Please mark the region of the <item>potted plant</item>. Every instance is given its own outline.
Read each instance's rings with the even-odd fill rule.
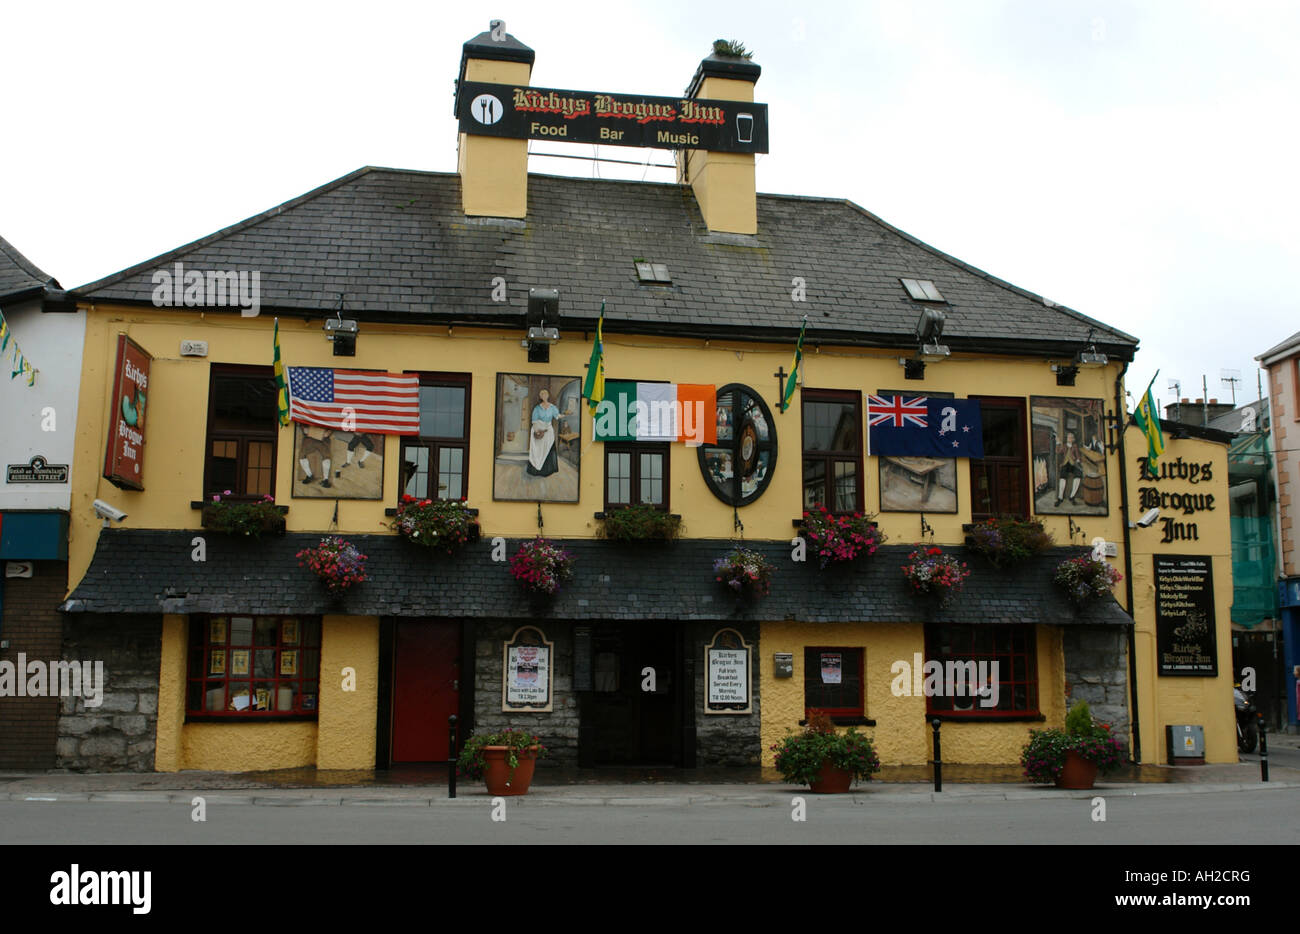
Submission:
[[[775,753],[775,766],[787,781],[796,784],[808,784],[813,793],[845,793],[856,781],[866,781],[880,769],[880,761],[869,738],[852,727],[842,733],[838,732],[827,713],[809,710],[804,732],[797,734],[791,733],[780,743],[770,747]]]
[[[1012,566],[1040,554],[1053,545],[1053,536],[1046,530],[1040,520],[1004,517],[989,519],[971,526],[965,543],[969,549],[984,556],[993,566],[1001,568]]]
[[[763,596],[769,594],[771,577],[775,570],[774,566],[761,554],[738,545],[721,558],[715,559],[713,569],[717,581],[726,585],[741,599]]]
[[[625,542],[638,541],[672,541],[679,537],[682,524],[681,516],[667,513],[650,505],[638,504],[607,510],[603,513],[601,535],[606,539]]]
[[[1095,600],[1110,595],[1114,584],[1122,580],[1122,574],[1105,561],[1089,554],[1061,562],[1057,567],[1053,582],[1065,591],[1067,597],[1079,608]]]
[[[452,554],[464,544],[478,538],[479,527],[473,513],[465,504],[464,500],[418,499],[408,494],[402,496],[392,528],[411,542],[433,549],[440,549]]]
[[[228,534],[257,538],[264,533],[282,534],[285,530],[284,508],[276,505],[273,496],[268,494],[253,502],[232,500],[230,490],[226,490],[219,494],[214,494],[209,502],[204,505],[201,519],[203,528]]]
[[[367,556],[360,553],[355,546],[340,536],[323,537],[318,545],[298,552],[299,566],[306,566],[320,578],[332,596],[340,597],[351,587],[366,581],[365,566]]]
[[[511,559],[511,573],[527,591],[539,596],[552,596],[559,591],[561,582],[572,578],[573,555],[541,536],[522,544]]]
[[[871,516],[855,513],[851,516],[835,516],[824,505],[816,503],[812,512],[803,512],[803,527],[808,540],[816,550],[822,570],[832,563],[849,562],[863,555],[871,556],[885,540],[884,534],[878,529]]]
[[[458,760],[458,774],[475,779],[484,778],[489,795],[497,796],[520,795],[526,794],[531,784],[537,759],[545,757],[548,751],[536,734],[509,728],[498,732],[473,734],[466,739]]]
[[[955,594],[961,591],[970,573],[967,564],[950,555],[944,554],[941,548],[932,546],[925,549],[912,552],[902,569],[906,581],[915,594],[938,596],[941,606],[946,606]]]
[[[1031,782],[1054,783],[1059,787],[1069,789],[1092,789],[1097,773],[1108,774],[1123,763],[1124,744],[1111,734],[1109,725],[1095,721],[1086,702],[1080,700],[1068,711],[1065,729],[1030,730],[1030,741],[1022,749],[1021,764]]]

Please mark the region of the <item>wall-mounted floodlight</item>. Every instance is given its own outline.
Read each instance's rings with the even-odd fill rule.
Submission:
[[[529,362],[549,362],[549,346],[561,340],[558,326],[560,318],[558,290],[530,288],[528,307],[526,315],[527,334],[523,344],[527,349]]]
[[[333,356],[355,356],[356,339],[359,332],[358,321],[351,319],[344,319],[341,314],[344,304],[344,295],[340,293],[335,317],[326,319],[323,328],[326,334],[326,339],[333,343]]]
[[[921,311],[916,328],[916,335],[919,345],[918,358],[923,361],[936,362],[947,358],[950,354],[949,348],[939,342],[943,332],[946,317],[942,309],[927,307]]]

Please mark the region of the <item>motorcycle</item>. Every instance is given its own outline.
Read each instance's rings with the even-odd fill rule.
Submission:
[[[1238,745],[1239,751],[1243,753],[1250,753],[1255,751],[1259,739],[1258,724],[1259,715],[1254,700],[1254,695],[1242,691],[1239,686],[1234,686],[1234,703],[1236,718]]]

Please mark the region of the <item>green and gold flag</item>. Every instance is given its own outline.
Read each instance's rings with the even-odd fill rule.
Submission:
[[[806,329],[806,315],[803,322],[792,362],[790,373],[783,388],[780,409],[784,413],[787,409],[797,387],[798,373],[802,358],[802,346]]]
[[[277,403],[279,424],[283,427],[290,425],[288,394],[278,337],[278,316],[274,321],[273,344],[273,358],[274,374],[277,390]]]
[[[1138,404],[1134,417],[1136,423],[1146,436],[1148,444],[1147,460],[1150,473],[1155,474],[1158,456],[1163,453],[1165,447],[1157,407],[1150,389],[1155,380],[1154,375],[1151,383]]]
[[[583,396],[588,399],[590,412],[594,417],[598,405],[605,397],[605,387],[603,353],[603,317],[606,302],[602,301],[601,310],[583,391]]]

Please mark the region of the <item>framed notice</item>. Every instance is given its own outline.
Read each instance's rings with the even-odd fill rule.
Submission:
[[[297,645],[299,641],[299,623],[297,619],[285,619],[282,624],[282,642],[286,645]]]
[[[233,649],[230,654],[230,674],[236,676],[247,676],[249,672],[249,659],[250,651],[247,649]]]
[[[820,664],[821,680],[823,684],[842,684],[842,655],[838,653],[820,653]]]
[[[1158,675],[1217,677],[1218,667],[1212,557],[1187,555],[1152,555],[1155,583],[1155,611],[1158,666]]]
[[[280,657],[280,676],[295,675],[298,673],[298,650],[282,650]]]
[[[224,644],[226,641],[226,621],[224,618],[210,619],[209,628],[209,642],[213,644]]]
[[[125,334],[119,334],[117,347],[108,423],[110,432],[106,452],[103,476],[118,487],[143,491],[143,451],[146,434],[146,406],[152,357]]]
[[[735,629],[720,629],[705,650],[705,670],[706,684],[704,714],[748,714],[752,712],[751,686],[751,647]]]
[[[517,630],[510,641],[503,645],[502,711],[550,712],[552,708],[553,643],[547,641],[541,630],[528,625]]]
[[[209,655],[209,675],[225,675],[227,664],[227,653],[225,649],[212,649]]]

